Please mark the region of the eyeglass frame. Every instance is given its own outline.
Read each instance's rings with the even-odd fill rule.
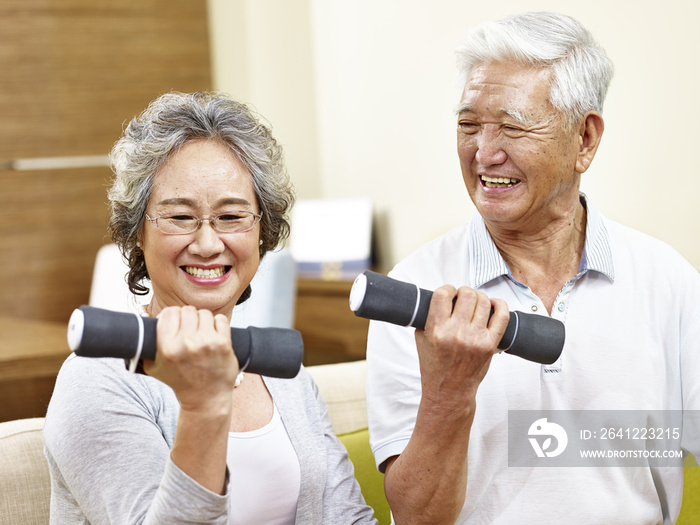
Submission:
[[[203,222],[208,221],[214,231],[220,234],[228,235],[233,234],[245,233],[252,230],[262,219],[262,211],[258,214],[253,212],[242,210],[233,210],[224,212],[211,217],[200,217],[194,214],[177,212],[164,214],[152,218],[146,212],[144,217],[162,233],[166,235],[190,235],[195,233],[200,229]],[[254,221],[248,229],[234,232],[229,232],[223,231],[216,227],[214,221],[220,217],[229,214],[246,214],[254,217]],[[167,232],[161,229],[158,225],[158,220],[164,218],[170,218],[176,216],[186,216],[197,220],[197,225],[192,231],[184,232]]]

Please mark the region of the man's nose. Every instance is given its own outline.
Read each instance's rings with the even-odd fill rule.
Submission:
[[[477,141],[476,161],[483,166],[489,166],[503,164],[507,157],[506,151],[504,150],[503,139],[498,130],[490,126],[484,126],[479,134]]]

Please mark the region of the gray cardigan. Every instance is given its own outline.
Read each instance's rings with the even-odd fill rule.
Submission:
[[[160,381],[141,374],[132,375],[126,372],[123,360],[71,357],[63,364],[47,414],[44,431],[45,450],[51,475],[51,523],[92,524],[169,523],[228,524],[228,495],[221,496],[205,489],[178,469],[169,458],[175,434],[179,405],[173,391]],[[264,378],[297,454],[301,470],[301,485],[295,523],[307,525],[375,523],[372,510],[365,504],[344,447],[333,434],[326,406],[309,374],[303,368],[295,379]]]

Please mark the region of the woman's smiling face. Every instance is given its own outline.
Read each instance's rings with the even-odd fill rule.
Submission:
[[[209,221],[204,221],[195,233],[180,235],[166,235],[152,223],[146,220],[142,228],[140,239],[153,289],[153,298],[148,313],[155,317],[164,307],[189,305],[230,316],[237,301],[254,276],[259,264],[260,222],[245,233],[223,234],[215,231]],[[219,141],[202,139],[188,142],[170,156],[155,174],[153,190],[146,211],[150,218],[172,213],[192,214],[207,219],[223,212],[244,211],[259,213],[258,204],[250,173],[228,146]]]

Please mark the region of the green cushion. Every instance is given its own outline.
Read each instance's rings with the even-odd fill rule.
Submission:
[[[383,483],[383,475],[377,471],[372,453],[369,444],[369,435],[367,429],[357,431],[344,434],[338,436],[345,446],[355,469],[355,476],[359,483],[365,500],[375,510],[375,517],[380,525],[387,525],[391,524],[390,510],[384,494]],[[687,456],[684,467],[684,484],[682,510],[676,525],[697,525],[700,521],[700,468],[694,456]]]
[[[391,523],[390,510],[384,493],[383,482],[384,476],[377,470],[372,452],[369,443],[369,436],[368,429],[337,435],[346,448],[355,470],[355,476],[360,485],[362,493],[368,505],[373,508],[379,525],[387,525]]]
[[[689,454],[684,463],[684,478],[683,497],[681,511],[678,519],[675,525],[697,525],[700,521],[700,469],[695,457]]]

